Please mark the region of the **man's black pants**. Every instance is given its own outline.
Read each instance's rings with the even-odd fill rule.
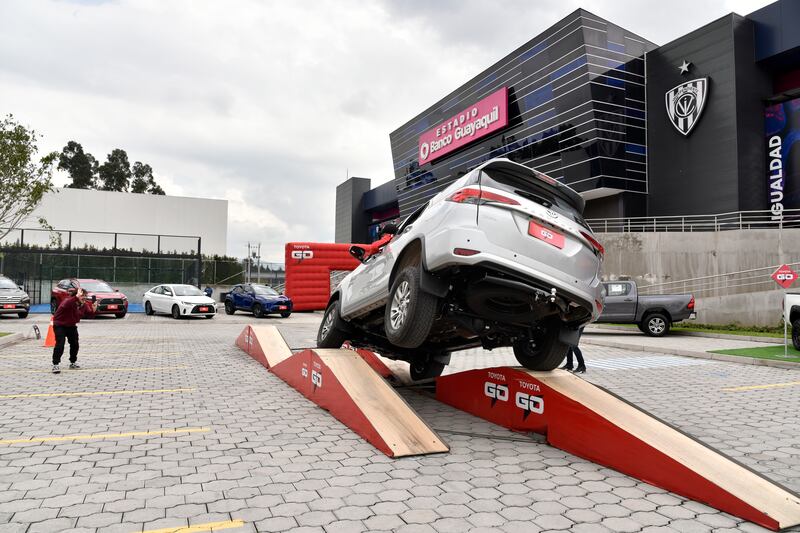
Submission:
[[[74,364],[77,360],[77,356],[79,349],[79,343],[78,330],[77,326],[54,326],[54,330],[56,341],[52,356],[52,361],[53,365],[59,365],[63,354],[65,346],[65,341],[68,340],[70,345],[70,362]]]

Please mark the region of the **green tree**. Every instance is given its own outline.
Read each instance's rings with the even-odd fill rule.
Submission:
[[[58,152],[52,152],[37,160],[38,152],[37,140],[41,137],[33,130],[19,124],[13,116],[9,114],[0,121],[0,241],[26,220],[41,201],[45,193],[53,190],[52,181],[53,167],[58,157]],[[39,225],[49,227],[44,219],[38,218]]]
[[[122,192],[127,192],[129,188],[131,176],[131,169],[127,154],[123,149],[114,149],[107,157],[106,162],[99,166],[98,170],[99,178],[102,183],[102,190]]]
[[[151,166],[137,161],[133,164],[132,171],[133,180],[131,184],[131,192],[136,193],[147,193],[157,195],[165,195],[164,191],[155,181],[152,168]]]
[[[72,182],[66,186],[70,188],[87,189],[92,189],[96,188],[96,176],[98,168],[98,161],[89,153],[84,151],[82,145],[74,141],[69,141],[59,156],[58,169],[66,171],[72,180]]]

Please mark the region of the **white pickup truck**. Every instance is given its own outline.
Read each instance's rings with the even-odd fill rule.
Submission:
[[[800,351],[800,292],[786,292],[783,307],[784,318],[791,327],[792,342],[795,349]]]

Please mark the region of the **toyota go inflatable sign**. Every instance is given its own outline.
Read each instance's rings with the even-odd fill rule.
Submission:
[[[507,87],[503,87],[433,128],[422,134],[419,138],[419,166],[439,158],[491,133],[508,126],[508,92]]]
[[[787,289],[797,280],[797,273],[791,269],[788,265],[784,264],[775,271],[771,276],[774,281],[779,284],[782,288]]]

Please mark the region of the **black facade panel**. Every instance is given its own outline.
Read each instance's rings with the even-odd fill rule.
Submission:
[[[772,94],[772,78],[762,65],[755,62],[754,25],[750,20],[737,18],[734,22],[734,35],[736,79],[738,165],[739,169],[739,210],[759,210],[768,208],[768,183],[766,162],[765,115],[764,99]]]
[[[734,15],[729,15],[647,54],[648,149],[648,175],[649,181],[648,214],[652,216],[720,213],[739,210],[737,151],[736,91],[734,45]],[[666,112],[665,95],[672,88],[684,82],[708,76],[709,88],[704,111],[688,136],[682,135],[671,123]],[[692,63],[689,73],[682,76],[678,67],[684,59]]]
[[[754,22],[755,42],[755,61],[766,61],[771,63],[800,47],[800,32],[798,32],[798,22],[800,22],[800,3],[796,0],[780,0],[748,15],[747,18]]]

